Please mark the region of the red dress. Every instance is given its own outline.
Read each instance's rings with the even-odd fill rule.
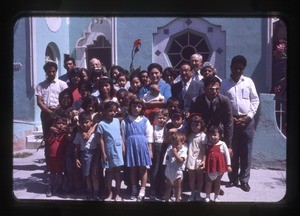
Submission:
[[[47,147],[46,154],[46,159],[47,169],[51,172],[56,173],[63,172],[64,170],[64,159],[66,151],[66,143],[67,145],[66,138],[66,134],[63,130],[63,132],[55,133],[51,131],[47,135],[45,139],[46,149]]]
[[[208,145],[208,148],[206,162],[206,171],[209,173],[214,173],[218,172],[223,173],[227,171],[227,167],[224,154],[220,150],[220,146],[222,145]]]

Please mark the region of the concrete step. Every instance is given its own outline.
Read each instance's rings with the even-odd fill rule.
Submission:
[[[28,135],[26,138],[26,149],[38,149],[43,143],[42,144],[43,140],[42,132],[37,131],[32,132],[35,134],[31,135]]]

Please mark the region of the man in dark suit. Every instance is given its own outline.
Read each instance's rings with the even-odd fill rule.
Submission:
[[[190,110],[190,107],[192,99],[197,97],[198,95],[203,94],[204,94],[204,86],[203,82],[195,81],[197,80],[192,79],[193,73],[189,64],[190,63],[183,63],[180,68],[180,71],[181,81],[178,82],[171,86],[171,92],[173,97],[177,98],[180,102],[180,108],[184,110],[187,114],[187,117]]]
[[[194,100],[193,100],[191,104],[190,113],[200,113],[205,123],[208,127],[212,125],[219,126],[219,125],[223,128],[223,132],[224,136],[222,140],[227,144],[231,159],[232,157],[232,148],[231,146],[233,134],[233,120],[232,109],[230,101],[228,97],[218,93],[221,85],[221,81],[215,76],[209,76],[203,79],[204,83],[204,94],[200,95]],[[221,188],[219,194],[223,196],[224,192]],[[204,176],[204,182],[205,180],[205,174]],[[205,191],[204,187],[202,190]]]
[[[228,97],[218,93],[221,85],[220,80],[214,76],[209,76],[203,80],[204,82],[204,94],[200,95],[194,100],[191,103],[190,113],[200,113],[205,122],[207,126],[214,125],[216,126],[221,125],[223,129],[224,133],[224,140],[223,140],[226,144],[232,157],[232,152],[231,145],[233,133],[233,120],[232,109],[230,101]]]

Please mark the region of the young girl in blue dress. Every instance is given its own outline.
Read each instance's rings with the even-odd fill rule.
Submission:
[[[152,155],[151,144],[153,141],[153,127],[148,119],[144,116],[145,108],[144,102],[140,98],[135,98],[130,101],[128,111],[129,115],[124,118],[121,123],[121,132],[122,136],[125,141],[125,162],[126,166],[130,168],[130,179],[132,187],[132,191],[131,198],[134,199],[137,195],[137,200],[142,201],[145,195],[145,191],[147,180],[147,167],[152,165],[151,159]],[[138,194],[137,185],[138,185],[137,176],[139,173],[139,178],[138,178],[141,182],[141,186]]]
[[[125,150],[124,144],[120,132],[120,123],[119,119],[115,117],[118,110],[118,103],[110,101],[103,105],[103,111],[104,119],[98,124],[97,131],[100,136],[100,144],[102,164],[103,169],[106,169],[106,179],[107,183],[108,195],[106,201],[111,201],[113,197],[112,188],[112,181],[114,177],[116,181],[116,188],[115,201],[121,201],[122,199],[120,195],[121,183],[121,170],[124,163],[123,158],[123,154]]]

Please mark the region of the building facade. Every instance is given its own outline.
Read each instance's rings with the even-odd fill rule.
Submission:
[[[181,62],[189,59],[190,55],[196,52],[201,53],[205,61],[209,61],[215,65],[219,77],[223,79],[229,76],[230,72],[229,68],[232,57],[238,54],[244,55],[248,59],[248,64],[244,73],[253,79],[257,87],[258,93],[270,93],[272,86],[272,63],[273,27],[274,19],[265,17],[141,17],[43,17],[22,17],[16,20],[14,27],[14,43],[13,47],[14,63],[13,126],[13,142],[14,149],[25,147],[27,138],[33,135],[34,131],[41,131],[40,110],[36,103],[36,97],[34,93],[35,86],[46,78],[43,69],[46,59],[50,59],[58,63],[58,76],[64,74],[63,61],[66,54],[75,58],[77,67],[87,67],[87,62],[94,57],[101,59],[107,69],[114,65],[119,65],[128,70],[131,62],[131,53],[134,41],[138,39],[142,41],[139,51],[135,56],[133,63],[134,67],[144,69],[152,62],[160,63],[164,68],[169,66],[178,68]]]

